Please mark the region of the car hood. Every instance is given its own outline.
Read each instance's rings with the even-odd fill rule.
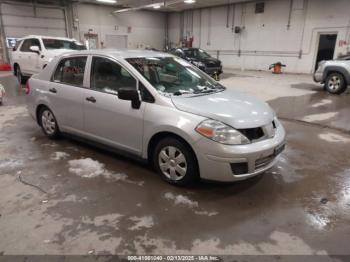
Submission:
[[[217,59],[212,57],[208,57],[210,58],[201,58],[203,59],[196,58],[192,58],[193,61],[198,61],[206,63],[215,62],[213,63],[218,63],[221,61]]]
[[[268,104],[248,95],[238,92],[225,89],[227,90],[221,92],[196,96],[172,96],[172,101],[176,108],[180,110],[220,121],[233,127],[239,129],[260,127],[271,123],[275,115],[274,111],[270,108]]]
[[[220,62],[220,60],[212,57],[208,58],[203,59],[203,61],[208,62]]]

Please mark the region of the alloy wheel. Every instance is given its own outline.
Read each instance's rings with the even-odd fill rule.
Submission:
[[[328,86],[329,90],[333,91],[337,91],[341,86],[341,79],[337,76],[332,76],[329,81],[328,84]]]
[[[41,122],[44,129],[47,134],[50,135],[54,134],[54,133],[56,129],[56,123],[55,119],[53,115],[49,110],[45,110],[42,114]]]

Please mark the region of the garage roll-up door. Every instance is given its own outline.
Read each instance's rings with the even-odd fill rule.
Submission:
[[[1,3],[1,13],[3,21],[4,29],[6,37],[22,37],[26,35],[38,35],[55,36],[66,37],[67,34],[64,10],[58,7],[47,8],[45,7],[35,7],[31,6],[5,3]]]

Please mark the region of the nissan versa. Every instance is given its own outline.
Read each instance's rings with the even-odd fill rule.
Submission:
[[[273,166],[285,145],[285,131],[272,109],[266,104],[244,94],[227,89],[194,66],[182,59],[169,54],[147,51],[92,50],[70,53],[56,58],[40,73],[29,79],[26,86],[29,111],[48,137],[54,139],[62,133],[68,133],[122,152],[127,153],[151,162],[163,179],[171,183],[182,185],[194,182],[200,178],[226,182],[241,180],[260,174]]]

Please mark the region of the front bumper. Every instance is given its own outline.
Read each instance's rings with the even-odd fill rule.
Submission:
[[[199,69],[203,71],[207,74],[212,76],[213,75],[219,75],[223,73],[222,66],[216,67],[208,67],[200,66]]]
[[[222,67],[221,66],[219,67],[207,67],[202,70],[209,75],[216,75],[214,74],[221,75],[219,74],[223,73]]]
[[[324,81],[323,78],[323,73],[321,72],[317,72],[317,71],[313,74],[313,78],[314,82],[321,83],[325,82]]]
[[[202,179],[224,182],[230,182],[242,180],[255,176],[268,170],[277,162],[280,151],[285,143],[285,131],[282,125],[280,123],[277,128],[275,136],[273,138],[245,145],[224,145],[205,138],[200,139],[193,147],[196,153],[200,171],[200,175]],[[246,166],[247,172],[234,173],[234,164],[242,164],[243,162]],[[276,154],[276,148],[278,149]]]

